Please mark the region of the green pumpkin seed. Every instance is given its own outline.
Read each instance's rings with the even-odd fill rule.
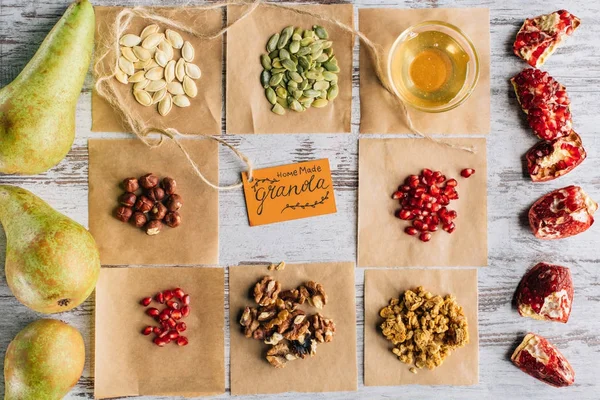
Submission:
[[[306,37],[300,41],[300,45],[303,47],[305,47],[309,46],[314,43],[315,40],[311,37]]]
[[[327,90],[322,90],[321,89],[319,98],[323,99],[327,99]]]
[[[302,66],[298,65],[297,66],[297,71],[299,74],[303,74],[304,72],[304,68]]]
[[[311,47],[305,46],[307,47],[303,46],[297,51],[299,52],[296,53],[298,57],[303,56],[305,56],[311,53],[310,48]]]
[[[299,112],[305,111],[304,110],[304,109],[300,103],[295,99],[293,99],[293,101],[289,104],[289,108],[294,111]]]
[[[283,78],[283,74],[281,73],[277,73],[279,74],[275,74],[270,78],[269,82],[269,86],[273,86],[272,87],[279,85]]]
[[[288,93],[286,89],[284,87],[278,86],[275,90],[277,97],[284,98],[284,99],[288,97]]]
[[[313,29],[317,36],[321,39],[328,39],[328,33],[325,28],[321,26],[315,25],[313,28]]]
[[[303,36],[304,38],[311,37],[313,37],[314,32],[311,30],[307,30],[309,29],[305,30],[304,29]]]
[[[292,36],[291,40],[294,41],[301,41],[302,39],[302,35],[300,34],[294,33]]]
[[[322,108],[328,105],[328,100],[324,99],[317,99],[312,102],[312,107],[318,108]]]
[[[320,49],[315,52],[311,54],[311,58],[316,62],[320,62],[318,60],[321,55],[323,54],[323,50],[321,49]],[[326,62],[328,58],[326,58],[325,60]]]
[[[322,64],[324,68],[331,72],[337,73],[340,71],[339,67],[330,60]]]
[[[288,108],[288,104],[287,99],[282,98],[278,97],[277,96],[276,102],[284,108]]]
[[[300,57],[299,56],[298,61],[299,66],[301,66],[305,69],[307,70],[310,69],[310,63],[306,57]]]
[[[270,70],[272,74],[277,74],[286,72],[287,70],[284,68],[274,68]]]
[[[298,83],[292,80],[293,81],[289,81],[287,85],[288,89],[288,92],[291,89],[298,89]]]
[[[290,59],[290,53],[285,48],[280,50],[279,51],[279,59],[282,61],[286,59]]]
[[[272,67],[271,63],[272,63],[271,59],[267,54],[263,54],[262,56],[261,54],[261,63],[264,69],[266,70],[270,70]]]
[[[292,26],[288,26],[282,30],[279,40],[277,44],[277,49],[281,49],[285,47],[288,43],[294,31],[294,27]]]
[[[268,54],[271,59],[272,60],[278,57],[279,55],[279,49],[278,51],[277,49],[273,51]]]
[[[308,89],[303,91],[303,95],[306,97],[313,97],[311,98],[319,97],[321,94],[320,90]]]
[[[316,80],[320,74],[315,70],[314,69],[306,72],[305,73],[306,78],[314,80]]]
[[[290,53],[294,54],[298,52],[300,48],[300,42],[296,40],[295,40],[291,42],[289,48]]]
[[[269,71],[265,70],[263,70],[260,76],[261,85],[265,88],[269,87],[269,83],[271,78],[271,74]]]
[[[294,90],[292,93],[292,95],[296,100],[300,99],[303,95],[303,91],[299,90]]]
[[[282,64],[278,58],[275,58],[272,62],[272,68],[282,68]]]
[[[322,42],[315,42],[310,46],[311,50],[311,53],[316,53],[318,51],[323,49],[322,44]]]
[[[284,115],[285,113],[285,109],[279,104],[277,103],[272,107],[271,111],[276,114],[280,115]]]
[[[329,89],[330,85],[328,81],[324,80],[322,81],[318,81],[313,85],[313,89],[318,90],[325,90]]]
[[[276,94],[274,90],[270,87],[268,87],[265,89],[265,93],[266,97],[271,104],[276,104]]]
[[[296,64],[292,61],[290,59],[286,59],[282,61],[282,64],[284,68],[290,71],[296,71]]]
[[[331,57],[333,54],[333,49],[331,48],[324,48],[323,51],[324,54],[326,54]]]
[[[278,33],[273,34],[268,41],[266,48],[267,52],[271,52],[277,49],[277,45],[280,37],[280,34]]]
[[[322,73],[324,78],[326,81],[337,82],[338,77],[337,74],[334,73],[329,71],[325,71]]]
[[[332,48],[333,42],[331,41],[323,41],[322,43],[322,47],[325,51],[325,49],[329,49]]]
[[[303,82],[299,83],[298,88],[300,90],[304,90],[308,88],[309,86],[309,81],[307,80],[303,80]]]
[[[337,84],[336,85],[332,85],[329,89],[327,95],[327,99],[330,101],[332,101],[337,97],[339,92],[339,88]]]
[[[314,98],[301,97],[299,100],[300,103],[306,108],[312,107],[311,106],[314,101]]]
[[[330,56],[323,52],[317,57],[315,61],[318,63],[323,63],[327,61],[328,61],[329,57]],[[314,54],[313,55],[314,57]]]
[[[298,36],[302,37],[303,32],[304,30],[300,27],[296,27],[298,28],[295,28],[293,32],[293,36]]]
[[[289,76],[294,82],[295,83],[301,83],[303,80],[302,76],[297,72],[293,71],[291,71],[289,72]]]

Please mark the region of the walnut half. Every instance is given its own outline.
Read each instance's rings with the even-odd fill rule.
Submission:
[[[254,290],[254,298],[257,303],[261,306],[268,306],[276,303],[279,293],[281,289],[281,284],[273,278],[269,276],[265,276],[262,280],[255,285]]]

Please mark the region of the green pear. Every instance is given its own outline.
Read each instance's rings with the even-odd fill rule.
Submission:
[[[0,222],[3,226],[7,237],[7,244],[5,269],[7,283],[15,297],[26,306],[40,313],[53,313],[66,311],[78,306],[87,299],[95,287],[100,269],[99,253],[92,235],[81,225],[53,209],[45,202],[30,192],[19,187],[0,185]]]
[[[60,400],[69,392],[78,381],[83,371],[85,359],[85,350],[83,338],[77,329],[61,321],[49,319],[42,319],[32,323],[19,332],[7,348],[4,365],[5,387],[5,400]]]
[[[93,47],[95,24],[95,17],[92,5],[86,0],[79,0],[72,4],[47,36],[34,56],[15,80],[0,90],[0,172],[11,174],[37,174],[45,171],[59,163],[66,155],[73,144],[75,133],[75,115],[76,105],[90,62]]]

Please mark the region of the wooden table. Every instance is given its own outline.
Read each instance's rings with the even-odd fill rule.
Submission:
[[[433,7],[474,6],[491,7],[492,82],[492,130],[488,138],[489,267],[479,269],[480,384],[472,387],[364,387],[362,374],[363,352],[363,270],[357,269],[356,284],[359,384],[358,392],[275,396],[267,397],[274,399],[452,398],[471,399],[493,398],[548,399],[556,395],[577,399],[599,399],[600,321],[594,307],[600,307],[600,284],[597,249],[598,225],[589,232],[567,241],[542,242],[534,238],[527,227],[526,211],[533,201],[549,190],[578,183],[596,200],[600,200],[600,181],[596,168],[599,162],[600,140],[594,136],[600,108],[600,41],[600,3],[588,0],[531,2],[520,0],[486,1],[464,0],[356,0],[356,7]],[[356,260],[357,195],[357,147],[359,114],[357,46],[355,52],[353,133],[344,135],[270,135],[234,136],[224,138],[253,159],[258,167],[328,157],[331,163],[339,212],[334,215],[253,229],[248,227],[242,191],[225,192],[220,194],[220,265],[257,262],[345,261]],[[556,10],[563,7],[582,18],[582,26],[548,62],[552,75],[569,88],[574,118],[574,127],[581,135],[589,155],[584,164],[567,176],[547,184],[532,184],[523,169],[523,154],[537,141],[527,128],[507,81],[526,65],[511,54],[512,41],[524,18]],[[124,134],[100,134],[90,132],[91,112],[90,91],[92,79],[88,76],[77,110],[77,139],[67,158],[47,173],[30,177],[0,176],[0,183],[18,185],[31,190],[59,210],[87,226],[87,139],[100,137],[113,138],[129,136]],[[44,37],[66,8],[70,0],[0,0],[0,86],[8,84],[28,61]],[[569,324],[546,323],[520,317],[510,303],[515,289],[525,270],[543,260],[571,267],[575,285],[574,309]],[[523,335],[530,330],[546,336],[562,350],[576,370],[576,383],[570,388],[558,390],[538,382],[518,370],[509,360],[510,354]],[[0,356],[2,360],[9,341],[28,323],[41,317],[21,304],[13,297],[2,275],[0,283]],[[92,298],[72,312],[54,316],[75,325],[84,335],[90,353],[94,326],[93,317],[94,302]],[[235,182],[241,166],[227,150],[220,149],[221,182]],[[93,398],[93,381],[89,359],[83,377],[66,399]],[[96,0],[94,4],[159,4],[163,2]],[[0,265],[4,264],[6,238],[0,229]],[[230,356],[226,334],[226,360]],[[334,379],[336,371],[323,371]],[[164,3],[176,4],[184,1],[172,0]]]

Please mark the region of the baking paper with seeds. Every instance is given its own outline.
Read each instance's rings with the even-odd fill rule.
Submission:
[[[167,141],[157,148],[150,148],[138,140],[89,140],[89,226],[99,248],[102,265],[149,264],[218,264],[219,223],[218,192],[198,180],[195,174],[175,143]],[[183,205],[179,212],[181,216],[181,226],[174,228],[164,226],[158,235],[148,236],[143,230],[118,220],[113,216],[118,197],[123,191],[120,184],[124,178],[142,176],[148,173],[153,173],[161,178],[172,177],[177,183],[177,192],[183,199]],[[218,182],[218,143],[212,140],[186,139],[182,142],[209,181]]]
[[[175,28],[169,28],[156,22],[134,16],[125,33],[139,35],[145,27],[157,23],[162,34],[168,29],[177,31],[185,41],[189,41],[194,50],[193,63],[201,69],[201,77],[193,82],[197,85],[197,97],[186,99],[182,98],[173,99],[170,112],[165,116],[160,115],[156,104],[146,107],[140,105],[134,96],[132,83],[125,85],[115,79],[111,79],[119,100],[136,114],[138,119],[143,120],[147,125],[162,128],[174,128],[183,133],[212,135],[221,133],[222,93],[222,37],[209,40],[202,40]],[[151,8],[153,12],[203,31],[208,34],[219,30],[222,26],[223,13],[221,9],[207,10],[194,9],[190,11],[184,7],[176,8]],[[123,126],[121,116],[103,99],[94,91],[92,95],[92,132],[118,132],[129,131]],[[99,6],[94,8],[96,13],[96,46],[101,43],[98,38],[107,35],[122,7],[105,7]],[[114,55],[112,51],[103,62],[109,71],[114,62]],[[190,105],[182,108],[175,105],[174,101],[185,103],[188,99]],[[182,49],[174,49],[174,59],[180,59]],[[96,48],[95,54],[103,54],[105,48]],[[198,71],[189,71],[193,74]]]
[[[246,172],[242,173],[243,184],[249,223],[252,226],[261,225],[334,213],[337,211],[330,167],[328,158],[255,170],[253,172],[252,181],[248,181],[248,176]]]
[[[404,270],[365,270],[365,300],[364,377],[366,386],[391,386],[415,384],[428,385],[474,385],[478,383],[479,372],[478,329],[478,302],[477,269],[428,270]],[[414,289],[419,286],[432,293],[444,297],[449,294],[453,294],[458,304],[462,306],[467,319],[469,334],[469,344],[454,351],[444,360],[443,364],[433,370],[421,369],[415,375],[410,370],[411,365],[402,363],[392,352],[393,346],[383,335],[379,327],[384,320],[379,314],[380,310],[389,304],[390,298],[399,298],[407,289]]]
[[[316,18],[297,14],[290,10],[260,5],[246,18],[234,25],[227,33],[227,105],[226,109],[227,133],[238,134],[264,133],[350,133],[352,90],[352,59],[353,41],[352,34]],[[289,25],[305,29],[312,29],[314,25],[321,25],[326,29],[339,65],[338,85],[339,91],[337,98],[322,108],[310,108],[303,112],[287,110],[284,116],[275,114],[271,111],[272,106],[265,97],[265,90],[261,84],[260,77],[263,67],[261,63],[261,55],[265,54],[267,42],[272,35],[280,32]],[[349,26],[353,26],[353,7],[350,3],[341,5],[323,5],[297,6],[298,9],[334,18]],[[228,6],[228,17],[230,21],[236,20],[244,10],[244,6]]]
[[[195,397],[221,394],[225,391],[224,352],[224,272],[223,268],[183,267],[162,267],[158,268],[102,268],[96,289],[94,374],[95,378],[94,391],[95,398],[108,398],[132,396],[178,396]],[[159,291],[179,287],[191,296],[191,314],[183,319],[187,326],[184,334],[189,340],[189,344],[183,348],[171,343],[164,347],[158,347],[152,342],[151,337],[142,335],[143,328],[149,325],[157,325],[153,318],[145,314],[146,308],[139,303],[142,299]]]
[[[485,138],[463,139],[443,139],[453,145],[474,147],[474,154],[425,139],[365,139],[359,140],[358,236],[358,266],[363,267],[419,267],[442,266],[487,266],[487,177],[486,142]],[[392,195],[410,174],[419,175],[424,168],[441,171],[448,179],[455,178],[458,182],[457,191],[460,199],[451,201],[447,208],[457,212],[458,217],[453,221],[457,227],[451,235],[441,229],[433,233],[430,242],[421,242],[418,237],[408,235],[403,231],[411,222],[395,217],[395,213],[400,207],[399,200],[392,199]],[[473,168],[476,172],[469,178],[460,177],[460,171],[465,168]]]
[[[453,110],[441,113],[426,113],[409,108],[409,113],[416,128],[423,133],[436,134],[488,134],[490,130],[490,32],[489,9],[479,8],[392,9],[388,8],[368,9],[359,9],[359,29],[372,41],[383,48],[382,69],[387,78],[387,65],[388,53],[397,37],[407,28],[421,22],[435,20],[447,22],[463,30],[472,41],[479,55],[480,67],[479,81],[473,93],[463,104]],[[360,133],[411,133],[402,110],[396,97],[386,91],[378,80],[373,67],[373,61],[368,49],[361,42],[360,47],[360,104],[361,110]]]
[[[354,264],[349,262],[339,263],[287,264],[285,270],[277,271],[268,271],[267,265],[257,266],[235,266],[229,268],[230,308],[230,350],[231,354],[230,379],[231,394],[236,395],[296,392],[314,392],[353,391],[357,389],[356,330],[355,296],[354,285]],[[282,289],[290,289],[312,280],[323,285],[329,301],[321,310],[311,307],[300,307],[310,314],[318,311],[325,317],[335,321],[336,331],[332,342],[319,344],[315,356],[302,360],[289,361],[283,369],[276,369],[264,359],[269,346],[258,340],[246,338],[239,320],[245,306],[256,304],[250,294],[256,282],[266,275],[272,276],[282,284]]]

